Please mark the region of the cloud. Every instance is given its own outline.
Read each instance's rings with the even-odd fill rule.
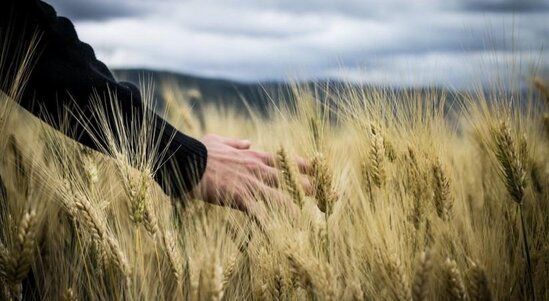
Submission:
[[[289,75],[304,78],[348,77],[350,72],[356,80],[392,82],[390,78],[413,77],[417,79],[404,81],[412,84],[429,82],[453,85],[465,85],[473,79],[472,72],[481,65],[480,57],[508,58],[509,53],[525,57],[526,66],[541,60],[546,68],[548,53],[543,47],[549,32],[547,21],[549,13],[543,10],[515,10],[474,8],[462,1],[423,0],[419,1],[395,0],[375,0],[367,2],[360,0],[302,0],[298,1],[282,0],[224,0],[178,1],[128,0],[112,1],[94,1],[96,13],[88,12],[88,16],[70,15],[75,21],[79,36],[94,47],[99,58],[112,67],[146,67],[247,81],[286,79]],[[70,12],[69,7],[84,9],[84,0],[58,1],[60,10]],[[484,64],[488,72],[502,71],[491,64]],[[479,2],[493,6],[503,1],[483,0]]]
[[[488,11],[497,12],[513,12],[517,13],[524,12],[530,12],[549,11],[549,3],[544,0],[485,0],[481,1],[473,0],[460,0],[460,6],[467,10],[484,12]]]
[[[400,86],[427,86],[435,84],[460,88],[465,88],[480,84],[487,85],[501,80],[505,82],[522,80],[521,75],[529,73],[530,69],[540,58],[540,54],[531,52],[495,51],[491,52],[483,51],[474,51],[470,52],[438,52],[413,55],[401,55],[390,57],[381,57],[373,64],[363,67],[340,68],[328,71],[328,77],[334,77],[356,82],[366,82],[376,84]]]
[[[99,0],[48,0],[44,1],[53,6],[57,10],[58,15],[67,16],[75,20],[104,20],[114,18],[127,17],[143,15],[145,11],[142,3],[125,1]]]

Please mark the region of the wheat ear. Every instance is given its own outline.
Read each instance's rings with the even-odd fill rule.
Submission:
[[[391,256],[393,257],[389,259],[387,266],[387,270],[392,280],[396,282],[395,290],[394,293],[397,300],[409,300],[411,299],[409,287],[409,282],[402,265],[400,259],[395,256]]]
[[[384,136],[383,139],[385,152],[386,156],[390,162],[394,162],[397,158],[397,152],[394,146],[386,136]]]
[[[429,250],[427,250],[421,254],[419,258],[412,285],[412,301],[423,301],[428,299],[428,286],[433,264],[432,262],[431,253]]]
[[[311,164],[313,170],[314,180],[315,196],[319,210],[323,212],[326,216],[330,216],[332,214],[334,205],[336,201],[336,195],[335,195],[332,183],[332,175],[325,159],[322,155],[318,154],[313,159]]]
[[[460,272],[455,261],[448,258],[444,264],[445,276],[445,284],[447,295],[451,300],[461,301],[467,299],[467,296],[463,280]]]
[[[384,140],[382,136],[378,134],[373,136],[372,143],[369,154],[370,165],[371,169],[371,174],[373,183],[378,187],[381,187],[385,185],[386,178],[385,163],[385,153]]]
[[[451,197],[450,182],[444,169],[440,161],[437,159],[433,165],[432,170],[433,173],[434,201],[437,214],[441,219],[447,221],[450,215],[451,210],[453,205]]]
[[[97,164],[94,155],[91,150],[86,148],[82,148],[82,164],[89,189],[92,190],[95,185],[99,182],[99,173]]]
[[[491,292],[489,286],[488,280],[485,273],[484,269],[476,264],[474,262],[469,271],[469,278],[470,296],[472,301],[491,301],[492,299]]]
[[[200,272],[198,289],[199,299],[202,300],[214,301],[218,301],[222,300],[224,294],[223,287],[223,269],[219,262],[218,256],[214,254],[210,258],[209,262],[205,263]]]
[[[527,144],[526,139],[523,139],[518,147],[511,134],[511,131],[507,123],[503,120],[498,128],[493,131],[496,148],[496,156],[500,164],[506,187],[513,200],[518,204],[518,208],[521,221],[521,230],[523,238],[524,248],[526,259],[531,296],[534,301],[536,300],[536,296],[533,278],[533,272],[524,216],[523,205],[524,192],[527,184],[526,179],[526,164]]]
[[[60,300],[63,301],[77,301],[78,299],[73,289],[72,288],[67,288],[61,297]]]
[[[173,232],[169,230],[165,230],[163,237],[163,242],[164,246],[170,266],[170,270],[179,286],[182,282],[183,270],[182,271],[183,266],[182,262],[183,262],[178,243],[176,238]]]
[[[234,255],[230,260],[225,266],[223,272],[223,279],[222,284],[224,292],[226,290],[231,279],[236,269],[238,257],[237,255]]]
[[[298,175],[293,165],[291,164],[285,149],[281,146],[277,153],[277,160],[283,175],[286,186],[288,190],[292,196],[297,205],[302,209],[304,202],[304,198],[305,198],[303,189],[300,184],[297,177]]]
[[[17,236],[15,244],[10,250],[3,245],[0,245],[0,273],[5,279],[9,287],[9,294],[13,299],[20,300],[22,299],[22,288],[21,283],[27,275],[32,261],[33,253],[36,242],[36,231],[37,219],[36,212],[33,210],[24,214],[17,231]]]
[[[273,297],[274,300],[279,301],[285,300],[285,289],[287,288],[284,282],[284,279],[281,268],[277,268],[275,272],[274,278]]]
[[[125,180],[126,184],[126,190],[131,206],[131,220],[137,225],[141,224],[145,218],[146,206],[146,200],[151,182],[150,177],[144,173],[137,176],[133,176],[128,172],[126,175],[127,179]]]
[[[67,180],[61,187],[61,198],[69,214],[76,221],[86,226],[88,231],[92,236],[93,243],[97,246],[99,254],[100,262],[103,266],[113,263],[123,273],[127,280],[129,280],[130,269],[126,259],[117,242],[107,231],[107,227],[91,204],[86,195],[77,189],[72,189],[70,184]]]
[[[524,192],[526,185],[526,172],[523,160],[525,158],[520,158],[521,151],[518,148],[511,134],[510,128],[506,122],[501,122],[500,126],[493,131],[496,148],[496,156],[500,164],[506,187],[512,198],[516,203],[521,204],[523,200]]]

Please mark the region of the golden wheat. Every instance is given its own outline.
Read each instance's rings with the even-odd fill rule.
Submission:
[[[305,195],[302,187],[297,177],[297,173],[296,169],[292,164],[284,148],[281,146],[277,153],[278,163],[282,172],[286,186],[293,199],[297,205],[301,208],[303,207]]]
[[[431,252],[428,250],[421,253],[417,264],[412,286],[412,300],[417,301],[424,300],[428,299],[429,278],[430,279],[432,268],[433,262],[432,264]]]
[[[462,301],[467,299],[467,295],[463,279],[460,272],[456,262],[448,258],[444,263],[445,277],[445,285],[448,296],[452,300],[460,300]]]
[[[492,300],[491,292],[489,286],[489,282],[485,273],[484,269],[475,263],[473,263],[468,274],[469,274],[469,281],[470,293],[469,295],[472,301],[488,301]]]
[[[548,299],[549,291],[546,281],[549,222],[548,141],[541,130],[544,112],[513,106],[513,97],[498,92],[499,103],[488,101],[489,95],[465,95],[473,100],[454,112],[444,106],[444,91],[400,92],[368,88],[352,88],[334,95],[318,95],[313,91],[296,93],[294,110],[279,108],[263,116],[251,111],[252,118],[243,117],[234,109],[203,105],[203,116],[191,116],[190,103],[177,104],[176,98],[189,99],[188,91],[170,91],[178,86],[168,86],[173,101],[166,117],[187,119],[174,121],[197,137],[213,130],[231,136],[248,136],[258,149],[274,150],[284,192],[302,209],[292,213],[277,209],[278,199],[266,199],[256,203],[269,214],[266,220],[253,220],[240,212],[202,202],[191,197],[170,201],[153,179],[156,163],[161,164],[163,150],[153,150],[155,144],[139,125],[121,131],[125,137],[117,138],[105,127],[109,157],[81,147],[52,131],[20,109],[5,114],[0,135],[0,202],[0,298],[23,298],[29,289],[41,299],[140,300],[390,300],[454,300]],[[311,158],[312,197],[305,195],[301,177],[292,156]],[[337,108],[327,108],[320,98],[339,104]],[[531,101],[544,101],[534,92]],[[454,258],[438,265],[440,258]]]

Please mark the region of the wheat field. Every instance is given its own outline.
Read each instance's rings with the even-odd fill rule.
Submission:
[[[196,138],[211,133],[251,139],[254,148],[276,153],[283,191],[293,200],[293,211],[276,200],[255,199],[267,214],[256,220],[238,211],[205,203],[197,197],[171,201],[151,178],[162,151],[149,146],[155,145],[146,130],[127,133],[108,156],[86,149],[40,122],[15,104],[19,95],[17,86],[0,93],[0,174],[1,178],[0,293],[2,300],[469,300],[549,300],[549,289],[549,103],[547,87],[537,79],[528,94],[497,88],[460,94],[459,100],[449,103],[447,92],[435,88],[425,91],[398,93],[392,89],[350,87],[332,96],[296,85],[292,92],[296,101],[289,104],[274,100],[267,116],[250,109],[245,115],[239,108],[206,106],[202,123],[176,85],[157,83],[166,101],[165,116],[170,122]],[[294,155],[309,159],[313,167],[314,195],[306,195],[296,178]]]

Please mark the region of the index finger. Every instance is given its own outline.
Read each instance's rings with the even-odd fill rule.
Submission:
[[[313,170],[312,166],[308,161],[301,157],[298,156],[294,159],[297,165],[300,172],[307,175],[313,175]]]

